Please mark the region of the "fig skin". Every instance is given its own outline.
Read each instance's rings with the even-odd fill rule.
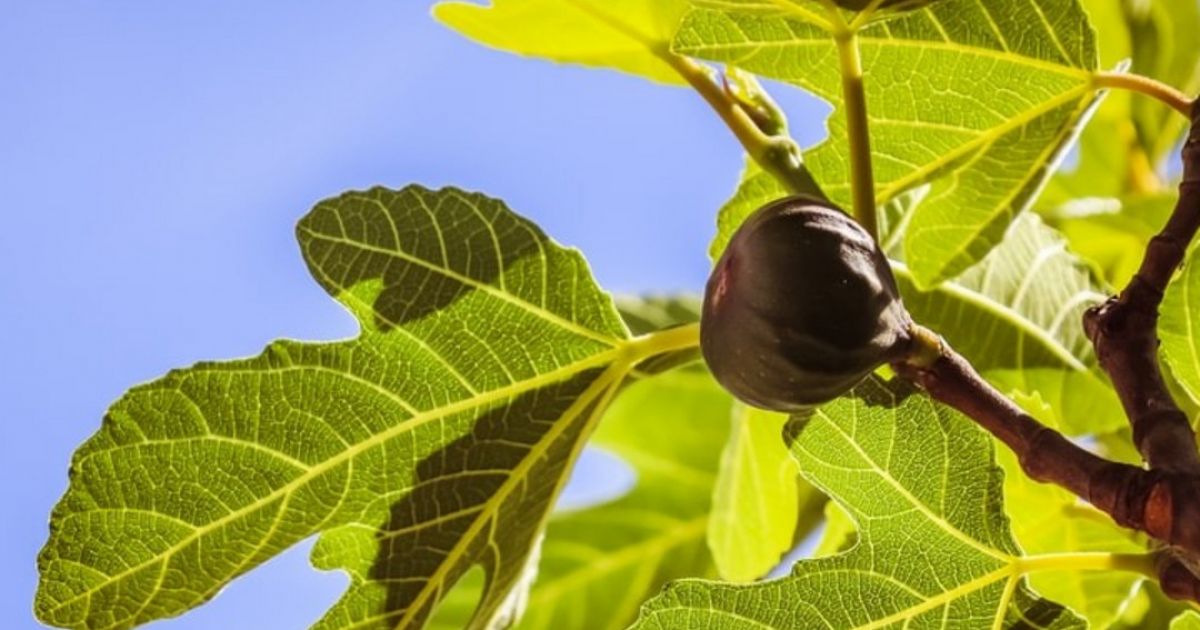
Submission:
[[[839,397],[884,363],[902,359],[912,345],[911,318],[902,304],[890,265],[872,237],[850,217],[825,201],[799,196],[776,201],[757,210],[738,229],[715,266],[706,287],[700,326],[701,352],[715,378],[738,399],[756,407],[790,413],[807,409]]]

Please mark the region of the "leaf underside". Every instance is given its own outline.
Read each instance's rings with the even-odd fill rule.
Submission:
[[[919,394],[909,384],[870,377],[851,394],[791,423],[791,449],[806,478],[845,508],[858,525],[859,542],[844,554],[797,563],[790,577],[748,586],[692,580],[677,582],[644,607],[636,629],[664,629],[686,627],[780,629],[808,628],[859,629],[900,626],[939,628],[995,627],[996,622],[1035,628],[1081,628],[1082,621],[1058,605],[1036,597],[1025,584],[1019,565],[1020,554],[1003,513],[1002,473],[994,463],[991,440],[965,418]]]
[[[196,365],[131,390],[111,407],[99,432],[79,449],[71,465],[71,485],[52,515],[50,539],[41,553],[36,615],[47,624],[77,628],[124,628],[181,613],[205,602],[229,581],[312,534],[321,534],[313,553],[314,565],[348,572],[352,586],[316,628],[418,627],[448,588],[473,566],[481,566],[489,579],[475,615],[479,624],[499,612],[508,592],[520,576],[543,521],[597,412],[629,368],[620,358],[627,333],[609,297],[596,287],[580,254],[552,243],[540,230],[493,199],[455,189],[432,191],[413,186],[397,192],[379,188],[325,200],[301,221],[296,231],[313,277],[358,318],[362,333],[353,340],[325,343],[278,341],[254,359]]]

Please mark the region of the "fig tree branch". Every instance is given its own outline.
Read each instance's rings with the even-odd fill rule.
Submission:
[[[897,373],[919,385],[933,398],[962,412],[1005,444],[1015,453],[1024,472],[1034,480],[1056,484],[1074,493],[1107,514],[1119,525],[1144,532],[1172,548],[1160,551],[1157,563],[1160,582],[1165,592],[1172,597],[1200,602],[1200,586],[1189,567],[1190,558],[1200,556],[1200,475],[1143,468],[1109,461],[1082,448],[1058,432],[1038,422],[980,376],[968,361],[932,333],[917,326],[917,346],[927,345],[932,338],[937,345],[935,350],[919,349],[907,360],[894,364]]]
[[[1165,227],[1149,243],[1139,270],[1120,294],[1101,305],[1088,310],[1084,317],[1084,328],[1094,347],[1101,366],[1110,376],[1132,426],[1134,443],[1150,468],[1200,474],[1200,458],[1197,454],[1195,436],[1187,416],[1176,404],[1168,390],[1159,366],[1157,325],[1160,305],[1171,278],[1181,264],[1200,224],[1200,123],[1200,117],[1194,113],[1192,126],[1183,149],[1183,177],[1176,206]]]

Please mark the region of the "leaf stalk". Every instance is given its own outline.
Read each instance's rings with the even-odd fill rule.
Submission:
[[[1100,72],[1093,75],[1092,80],[1094,86],[1098,89],[1104,89],[1108,88],[1130,90],[1157,99],[1182,115],[1190,119],[1195,101],[1176,88],[1145,76],[1120,72]]]
[[[763,131],[753,117],[729,91],[716,81],[710,69],[688,58],[667,52],[663,57],[689,85],[693,87],[718,115],[735,136],[751,158],[792,192],[799,194],[819,194],[820,187],[803,164],[800,147],[786,134],[771,135]]]
[[[878,238],[878,223],[875,199],[875,187],[872,167],[867,106],[863,78],[863,70],[856,32],[848,28],[835,34],[840,63],[850,157],[851,180],[853,196],[853,215],[873,238]]]

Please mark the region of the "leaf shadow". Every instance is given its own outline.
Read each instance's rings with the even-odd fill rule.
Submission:
[[[455,583],[475,565],[483,567],[486,579],[476,611],[496,603],[487,601],[495,583],[506,584],[518,578],[525,565],[520,558],[500,558],[504,549],[527,548],[534,542],[541,517],[540,505],[548,509],[558,486],[554,468],[539,471],[537,464],[565,466],[565,462],[536,462],[528,478],[520,481],[524,492],[511,498],[485,527],[490,527],[455,559],[446,559],[478,523],[481,513],[530,452],[559,419],[560,412],[596,378],[601,370],[589,370],[556,385],[528,392],[476,418],[470,432],[428,455],[416,465],[412,490],[390,505],[388,518],[375,534],[378,544],[376,556],[368,575],[370,580],[384,585],[387,593],[383,610],[376,615],[390,620],[402,617],[425,588],[437,588],[434,596],[426,597],[421,609],[409,617],[415,620],[426,620]],[[433,587],[427,583],[441,573],[441,583]],[[570,439],[570,431],[556,440]]]
[[[351,191],[320,203],[297,224],[297,235],[314,278],[335,298],[365,282],[381,287],[371,304],[375,327],[382,333],[445,309],[482,285],[492,284],[501,274],[523,259],[540,256],[547,237],[535,225],[504,209],[498,200],[450,187],[432,191],[415,184],[398,191],[376,186],[365,191]]]

